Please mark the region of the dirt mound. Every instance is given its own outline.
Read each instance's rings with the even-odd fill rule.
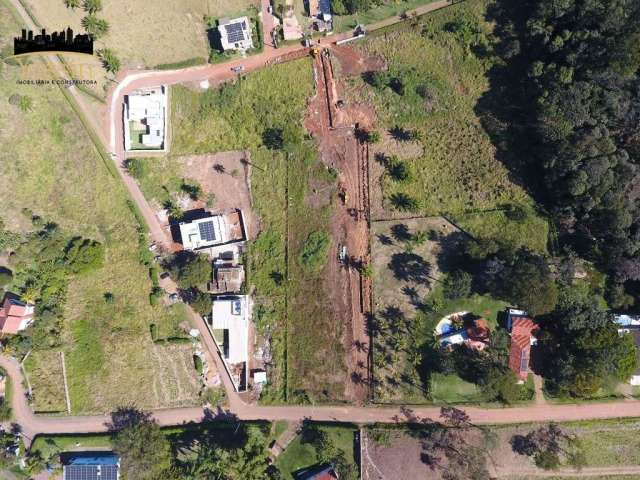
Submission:
[[[339,62],[341,74],[345,76],[352,76],[359,75],[365,72],[384,70],[388,68],[386,61],[381,56],[363,55],[351,46],[332,46],[331,51]]]

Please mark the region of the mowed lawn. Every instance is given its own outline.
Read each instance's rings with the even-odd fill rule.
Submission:
[[[146,66],[151,67],[160,64],[173,63],[195,58],[207,59],[208,55],[207,25],[204,20],[205,16],[219,17],[245,10],[250,6],[259,4],[256,0],[175,0],[171,1],[155,0],[138,1],[111,0],[103,2],[103,10],[96,15],[109,22],[109,32],[96,43],[98,48],[106,47],[114,50],[119,57],[130,67]],[[49,30],[56,30],[70,26],[76,31],[81,31],[80,21],[85,14],[81,7],[75,10],[67,9],[62,0],[23,0],[41,25]]]
[[[386,175],[382,182],[385,209],[393,209],[390,199],[394,194],[406,194],[419,201],[420,212],[429,215],[445,214],[458,220],[463,228],[468,225],[474,235],[492,237],[508,231],[517,242],[538,250],[546,249],[546,222],[533,211],[533,202],[524,189],[513,181],[506,167],[496,156],[496,150],[476,111],[477,102],[488,88],[487,70],[492,66],[490,58],[474,51],[479,49],[461,39],[462,34],[454,33],[452,23],[463,23],[477,28],[479,38],[488,39],[492,28],[484,19],[486,4],[485,0],[471,0],[421,17],[416,27],[406,22],[355,44],[360,53],[385,58],[390,78],[401,78],[405,87],[402,94],[389,87],[372,87],[359,78],[352,79],[351,100],[373,104],[376,109],[379,131],[388,130],[396,126],[408,130],[417,130],[421,135],[423,153],[414,158],[404,160],[412,171],[412,180],[405,182],[394,181]],[[528,212],[526,218],[521,222],[507,221],[501,213],[494,211],[507,205],[519,205]]]
[[[30,220],[21,212],[25,206],[45,220],[55,222],[69,235],[79,235],[100,241],[106,246],[104,267],[72,279],[68,288],[63,336],[67,372],[73,413],[104,412],[121,405],[133,403],[146,408],[192,403],[197,402],[196,371],[166,368],[166,363],[181,362],[190,346],[159,352],[150,340],[149,323],[175,323],[171,313],[149,304],[150,281],[148,271],[139,261],[137,221],[127,203],[127,195],[119,180],[112,175],[90,141],[88,135],[58,88],[54,86],[26,86],[17,84],[18,68],[2,65],[0,72],[0,180],[0,214],[8,230],[24,231],[30,227]],[[59,362],[44,361],[36,354],[30,373],[35,395],[53,393],[48,379],[59,376]],[[0,38],[9,40],[18,27],[5,5],[0,3]],[[16,94],[30,99],[31,108],[23,110],[9,102],[9,97]],[[106,292],[113,294],[114,302],[110,304],[103,299]],[[64,399],[56,398],[51,403],[64,405]],[[54,395],[61,395],[58,387]]]

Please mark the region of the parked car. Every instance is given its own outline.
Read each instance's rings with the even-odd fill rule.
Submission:
[[[240,65],[241,66],[232,67],[231,70],[232,71],[235,73],[239,73],[243,71],[244,71],[244,66]]]
[[[165,271],[160,274],[160,279],[164,279],[163,280],[170,277],[170,273]]]

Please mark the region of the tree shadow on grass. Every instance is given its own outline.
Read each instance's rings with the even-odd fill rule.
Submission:
[[[430,264],[422,257],[412,252],[400,252],[392,255],[391,259],[388,266],[392,271],[396,279],[409,282],[422,283],[428,283],[431,270]]]

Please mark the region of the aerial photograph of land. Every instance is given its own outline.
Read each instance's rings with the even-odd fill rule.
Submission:
[[[428,480],[640,479],[640,0],[129,0],[0,0],[0,480]]]

